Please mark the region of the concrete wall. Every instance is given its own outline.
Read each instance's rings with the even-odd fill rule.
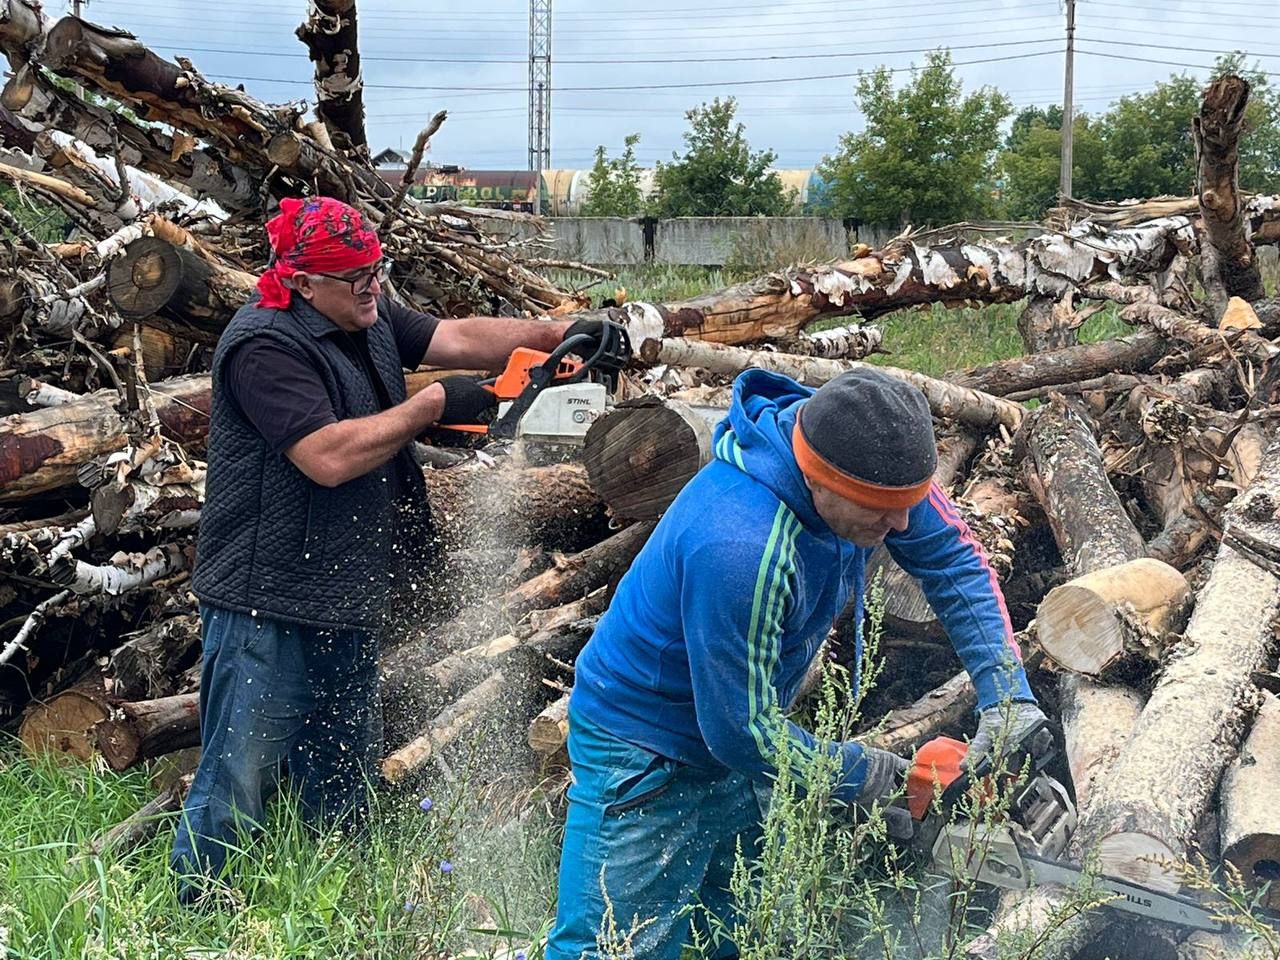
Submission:
[[[681,218],[672,220],[599,218],[552,218],[549,222],[556,240],[548,256],[599,265],[624,266],[647,263],[722,266],[737,247],[746,251],[776,249],[800,251],[803,259],[822,260],[846,256],[855,237],[841,220],[796,217],[792,218]]]
[[[646,263],[645,225],[643,221],[617,218],[554,218],[549,221],[554,242],[550,256],[595,265],[636,265]]]

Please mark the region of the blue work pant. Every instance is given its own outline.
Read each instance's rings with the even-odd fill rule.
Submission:
[[[597,957],[597,940],[606,914],[601,875],[619,937],[644,924],[631,942],[636,960],[678,960],[683,945],[691,941],[690,920],[707,934],[706,912],[731,925],[735,916],[729,888],[739,842],[747,859],[755,855],[761,816],[756,791],[747,777],[725,770],[707,770],[684,765],[618,739],[570,711],[568,747],[573,774],[560,868],[557,919],[547,947],[546,960],[577,960]],[[712,956],[736,957],[732,943],[720,943]]]
[[[183,810],[170,862],[180,875],[179,896],[188,901],[200,891],[203,877],[217,878],[224,868],[228,844],[236,844],[239,830],[255,830],[262,824],[265,804],[275,789],[284,766],[305,814],[312,822],[361,821],[367,812],[367,791],[381,753],[382,726],[378,686],[376,635],[363,631],[317,628],[201,605],[203,657],[200,694],[202,756]]]

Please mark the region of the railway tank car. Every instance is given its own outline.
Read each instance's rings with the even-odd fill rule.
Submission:
[[[590,169],[547,169],[537,173],[525,170],[480,170],[451,165],[427,167],[420,171],[409,194],[426,202],[450,202],[462,205],[528,212],[557,217],[580,216],[590,195]],[[822,213],[828,186],[815,169],[780,169],[776,171],[787,190],[795,192],[797,215],[817,215]],[[655,169],[639,169],[639,187],[644,198],[650,198],[656,190]],[[398,186],[403,170],[380,169],[379,173],[390,183]]]

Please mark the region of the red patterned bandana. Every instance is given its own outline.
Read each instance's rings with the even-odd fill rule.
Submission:
[[[367,227],[360,212],[343,202],[328,197],[312,197],[304,199],[286,198],[280,201],[280,214],[266,223],[273,254],[272,263],[258,280],[257,287],[261,294],[259,306],[286,310],[291,302],[291,290],[282,282],[297,273],[335,273],[370,265],[382,258],[382,251],[376,232]]]

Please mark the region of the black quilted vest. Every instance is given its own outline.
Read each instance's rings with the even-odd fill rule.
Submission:
[[[319,626],[376,629],[381,626],[394,569],[398,523],[391,491],[399,487],[405,499],[426,506],[425,484],[407,448],[385,465],[337,487],[327,488],[310,480],[282,454],[271,453],[264,438],[243,415],[225,386],[224,368],[235,347],[253,336],[269,336],[307,359],[320,373],[339,420],[381,412],[377,394],[361,363],[345,351],[336,339],[345,334],[301,297],[295,297],[289,310],[260,309],[255,300],[239,310],[221,336],[213,360],[206,502],[201,517],[193,590],[202,601],[216,606]],[[392,405],[406,400],[405,378],[391,326],[380,303],[378,320],[367,332],[369,351]]]

